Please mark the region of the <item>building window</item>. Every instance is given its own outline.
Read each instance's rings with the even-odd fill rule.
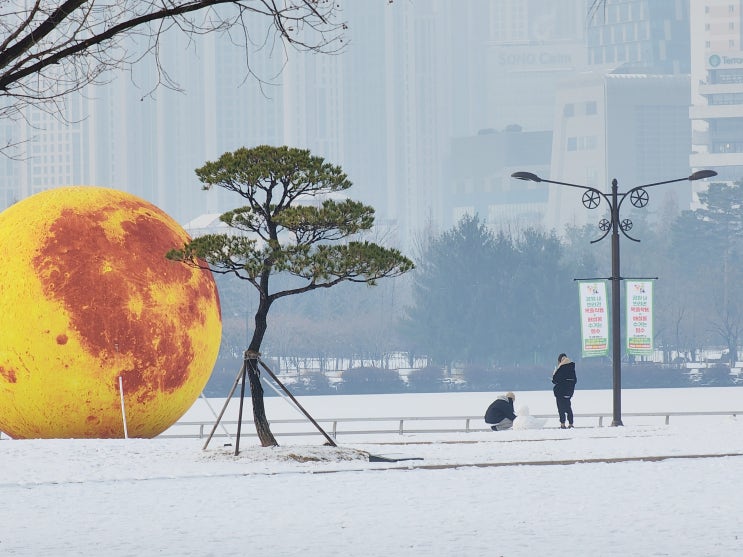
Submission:
[[[615,48],[609,47],[607,47],[605,51],[605,62],[608,63],[613,63],[615,60]]]
[[[589,101],[587,102],[586,103],[586,108],[585,106],[586,115],[593,115],[597,114],[597,105],[596,101]]]
[[[716,153],[738,153],[743,152],[743,143],[739,142],[726,142],[724,143],[717,143],[713,144],[712,152]]]
[[[563,112],[564,117],[573,117],[574,115],[574,105],[572,103],[564,105]]]
[[[725,94],[719,94],[713,95],[709,97],[709,105],[739,105],[743,104],[743,93],[727,93]]]
[[[594,168],[586,168],[585,173],[585,177],[583,183],[584,183],[592,187],[596,187],[598,183],[598,171]]]
[[[714,83],[743,83],[743,72],[740,70],[735,69],[731,70],[719,70],[712,72],[711,76]]]
[[[567,151],[577,151],[577,137],[568,137],[567,140]]]
[[[598,144],[596,136],[587,136],[581,139],[583,140],[582,150],[595,150]]]
[[[618,62],[622,62],[626,61],[627,57],[626,56],[626,47],[623,45],[619,45],[615,48],[617,49],[616,61]]]

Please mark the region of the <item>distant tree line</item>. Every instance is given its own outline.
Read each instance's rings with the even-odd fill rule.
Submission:
[[[476,216],[467,216],[449,230],[422,238],[413,273],[370,288],[338,288],[310,294],[277,308],[265,346],[265,354],[302,356],[322,359],[344,358],[365,361],[363,368],[350,370],[335,385],[314,379],[307,386],[296,384],[298,391],[345,392],[375,389],[382,392],[454,390],[545,389],[557,354],[564,351],[580,361],[580,328],[576,278],[610,277],[610,240],[590,244],[600,235],[595,225],[567,228],[563,236],[533,228],[493,230]],[[702,369],[703,377],[690,378],[685,367],[674,369],[628,357],[623,366],[623,387],[733,384],[729,374],[731,362],[738,362],[743,320],[743,185],[714,183],[700,196],[701,208],[678,213],[667,207],[657,213],[632,208],[633,234],[642,242],[621,242],[622,277],[659,277],[654,292],[654,342],[665,354],[665,364],[695,361],[701,350],[717,346],[723,354],[716,366]],[[222,355],[231,349],[239,355],[246,338],[244,292],[233,299],[230,285],[220,281],[225,328]],[[592,357],[579,362],[582,388],[609,388],[611,384],[611,361]],[[407,383],[377,371],[387,369],[386,358],[395,351],[426,360],[428,366],[407,374]]]
[[[450,392],[495,392],[547,390],[551,388],[551,369],[541,366],[530,366],[496,369],[469,367],[454,376],[447,374],[441,367],[428,366],[410,372],[404,380],[396,370],[372,367],[354,368],[343,372],[341,380],[334,383],[325,373],[314,371],[282,379],[294,395],[365,394]],[[717,387],[743,385],[743,377],[736,377],[730,374],[730,366],[718,362],[691,374],[687,367],[670,364],[657,364],[649,362],[624,362],[622,368],[622,385],[623,389],[646,388],[667,388],[713,386]],[[593,358],[579,361],[579,389],[612,389],[612,367],[609,359]],[[226,396],[234,380],[234,374],[216,371],[205,390],[206,396],[217,397]],[[278,389],[266,389],[266,396],[276,396]]]

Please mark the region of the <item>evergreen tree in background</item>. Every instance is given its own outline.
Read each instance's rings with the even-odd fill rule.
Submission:
[[[422,254],[413,278],[412,300],[403,320],[402,333],[416,353],[428,356],[433,363],[448,367],[454,363],[479,366],[534,364],[547,365],[557,353],[579,346],[577,291],[573,279],[581,266],[565,265],[563,245],[556,235],[529,228],[519,233],[503,231],[494,234],[477,216],[466,216],[452,229],[431,240]]]
[[[684,291],[694,315],[702,315],[692,323],[696,331],[705,323],[727,347],[731,364],[737,361],[737,348],[743,332],[743,292],[740,287],[743,277],[743,186],[739,182],[731,185],[726,183],[712,183],[706,191],[698,194],[702,207],[694,211],[684,211],[672,227],[672,248],[675,266],[673,275]]]

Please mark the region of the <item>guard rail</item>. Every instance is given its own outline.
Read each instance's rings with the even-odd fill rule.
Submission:
[[[430,433],[469,433],[491,431],[484,422],[482,416],[433,416],[419,417],[398,417],[315,418],[316,422],[331,436],[336,439],[341,435],[396,434],[400,435]],[[671,417],[684,418],[719,416],[737,417],[742,411],[729,410],[727,411],[685,412],[635,412],[623,413],[623,419],[632,419],[633,423],[649,424],[654,421],[637,420],[637,418],[663,418],[665,425],[669,425]],[[176,423],[158,437],[167,438],[206,438],[214,427],[214,421],[184,421]],[[274,436],[305,436],[317,434],[317,430],[305,418],[269,420]],[[589,419],[596,419],[599,428],[604,426],[604,419],[612,420],[613,413],[575,413],[575,420],[582,425]],[[237,421],[222,421],[213,436],[223,438],[233,435],[227,431],[236,431]],[[243,420],[240,437],[255,437],[256,433],[250,427],[255,423],[251,420]],[[555,414],[535,414],[533,418],[544,419],[555,419]]]

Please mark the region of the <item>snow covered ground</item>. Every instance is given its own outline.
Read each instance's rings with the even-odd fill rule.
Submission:
[[[595,419],[576,422],[576,430],[555,430],[556,419],[548,419],[544,428],[501,432],[340,437],[338,448],[322,446],[323,437],[279,440],[282,447],[265,449],[244,438],[238,457],[216,437],[204,451],[202,439],[54,440],[0,440],[0,555],[49,556],[208,556],[264,555],[269,556],[558,556],[730,556],[743,554],[739,477],[743,476],[743,417],[710,416],[696,419],[624,419],[625,427],[598,427]],[[449,394],[306,397],[299,399],[314,417],[471,415],[483,413],[495,393],[453,393]],[[623,412],[743,410],[743,388],[723,388],[624,390]],[[578,391],[574,401],[576,412],[611,412],[611,391]],[[527,405],[532,415],[554,413],[553,397],[549,391],[517,393],[516,408]],[[269,419],[299,416],[282,398],[266,399]],[[210,419],[212,411],[200,399],[183,419]],[[369,462],[368,454],[411,459],[398,462]],[[236,400],[225,413],[225,421],[236,418]],[[221,401],[210,402],[215,411],[221,409]]]

